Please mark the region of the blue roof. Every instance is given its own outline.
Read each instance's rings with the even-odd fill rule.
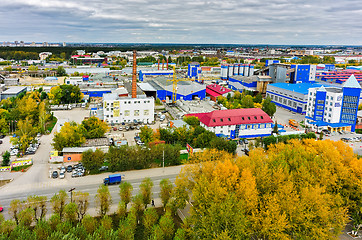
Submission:
[[[295,84],[285,83],[271,83],[273,84],[269,84],[269,85],[283,89],[307,95],[308,93],[309,88],[314,88],[324,86],[328,86],[316,83],[299,83]]]
[[[333,128],[340,127],[352,126],[350,125],[352,124],[342,123],[330,123],[327,125]]]

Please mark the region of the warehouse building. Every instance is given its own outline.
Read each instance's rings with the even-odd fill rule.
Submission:
[[[187,100],[204,99],[206,95],[206,86],[193,81],[179,81],[177,84],[177,89],[176,100],[182,99]],[[160,100],[172,100],[173,90],[173,84],[170,78],[158,77],[148,81],[147,82],[156,90],[157,96]]]
[[[226,137],[231,139],[246,138],[250,138],[270,136],[272,131],[272,127],[273,121],[265,112],[258,108],[251,108],[247,109],[240,109],[220,110],[216,110],[211,112],[203,113],[188,114],[185,116],[193,116],[197,117],[200,121],[200,125],[205,128],[205,129],[215,133],[218,137]]]
[[[20,94],[24,92],[25,94],[27,90],[27,87],[11,87],[1,93],[1,100],[13,97],[17,97]]]
[[[315,88],[310,88],[308,92],[308,105],[305,124],[318,132],[323,129],[326,129],[332,132],[337,131],[355,131],[355,126],[357,118],[358,105],[361,93],[361,87],[354,75],[351,75],[348,79],[342,86],[342,88],[336,87],[325,87],[323,86]]]
[[[291,111],[302,114],[306,114],[307,109],[308,95],[308,90],[311,88],[321,87],[323,85],[316,83],[301,83],[297,84],[285,83],[273,83],[267,85],[266,96],[271,98],[271,101],[275,103],[276,105],[284,108]]]
[[[147,78],[151,78],[159,76],[172,76],[173,74],[173,70],[140,70],[139,73],[139,80],[142,81],[146,80]]]

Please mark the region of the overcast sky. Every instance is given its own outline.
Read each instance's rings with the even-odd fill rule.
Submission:
[[[0,41],[13,41],[17,40],[41,42],[73,42],[136,43],[225,43],[248,44],[341,44],[362,45],[362,0],[209,0],[205,1],[201,0],[0,0]]]

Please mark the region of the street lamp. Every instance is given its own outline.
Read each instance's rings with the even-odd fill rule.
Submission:
[[[72,201],[72,193],[75,189],[76,188],[72,188],[67,192],[70,192],[71,196],[71,203]]]

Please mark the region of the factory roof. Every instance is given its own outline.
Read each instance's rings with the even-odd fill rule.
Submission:
[[[185,116],[194,116],[198,118],[204,124],[209,127],[222,126],[232,125],[247,124],[271,123],[273,123],[272,119],[262,110],[259,108],[247,108],[243,109],[238,109],[220,110],[216,110],[211,112],[205,113],[188,114]]]
[[[177,94],[183,95],[184,96],[201,91],[206,89],[206,85],[203,85],[196,82],[194,82],[190,80],[191,81],[179,81],[177,84]],[[174,91],[173,90],[173,84],[171,80],[173,78],[169,78],[160,76],[154,78],[150,81],[151,85],[158,90],[166,90],[170,92]]]
[[[322,84],[314,83],[300,83],[296,84],[284,83],[271,83],[273,84],[269,84],[269,86],[280,88],[294,92],[300,93],[305,95],[308,94],[308,90],[311,88],[318,88],[322,86]],[[326,84],[325,86],[327,86]]]
[[[207,85],[207,87],[206,92],[212,95],[211,92],[213,92],[217,94],[217,96],[222,95],[226,93],[231,92],[231,90],[222,86],[221,86],[217,84],[210,84],[212,85]]]
[[[156,89],[148,82],[143,82],[141,83],[137,83],[138,87],[143,91],[156,91]]]
[[[20,92],[24,91],[25,88],[25,91],[27,87],[10,87],[10,88],[0,94],[18,94]]]

